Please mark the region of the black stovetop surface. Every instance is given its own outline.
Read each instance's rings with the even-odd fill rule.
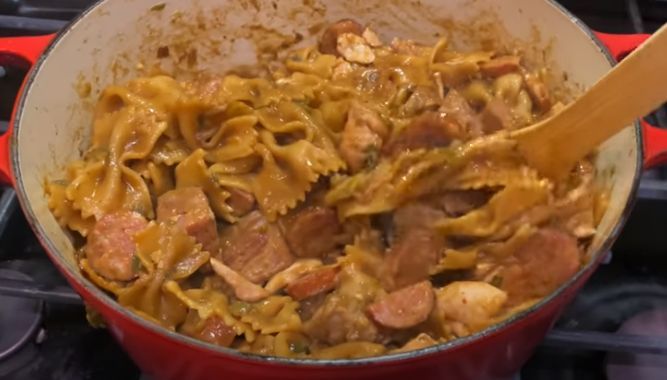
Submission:
[[[608,263],[601,266],[565,313],[547,339],[523,369],[520,376],[523,380],[546,379],[614,379],[630,378],[637,380],[667,378],[667,339],[659,339],[667,334],[667,312],[657,313],[667,309],[667,205],[667,170],[656,170],[644,175],[637,204],[613,249]],[[17,292],[15,297],[0,296],[0,379],[15,380],[50,379],[95,380],[140,379],[141,373],[105,329],[95,329],[86,322],[84,307],[48,259],[33,235],[19,209],[12,189],[3,187],[0,191],[0,274],[7,270],[19,272],[32,278],[34,285],[27,284],[22,288],[0,276],[0,291],[11,289]],[[667,20],[667,0],[563,0],[559,1],[596,30],[615,33],[652,32]],[[38,34],[56,31],[93,0],[0,0],[0,36]],[[26,312],[35,313],[36,329],[27,338],[27,344],[11,355],[2,357],[2,338],[11,327],[1,323],[13,315],[8,305],[21,301]],[[16,68],[0,67],[0,129],[6,126],[12,106],[12,102],[24,73]],[[608,374],[606,368],[636,362],[648,363],[653,376],[615,372]],[[629,318],[652,309],[655,315],[642,316],[629,333],[651,335],[646,338],[627,336],[621,339],[614,334]],[[654,124],[667,126],[666,112],[662,111],[652,116]],[[49,294],[47,303],[24,297],[39,295],[42,290]],[[635,326],[648,327],[654,322],[659,325],[650,332],[637,330]],[[638,353],[662,353],[661,356],[637,356]]]

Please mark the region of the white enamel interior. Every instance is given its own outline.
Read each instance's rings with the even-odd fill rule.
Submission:
[[[157,47],[170,41],[198,47],[200,68],[222,71],[240,64],[251,64],[254,58],[252,41],[242,38],[244,28],[258,25],[287,34],[298,32],[306,37],[304,43],[313,41],[307,32],[308,26],[349,17],[371,24],[385,39],[396,35],[426,42],[434,41],[436,32],[441,32],[445,19],[464,25],[489,21],[496,27],[484,27],[478,36],[509,42],[500,27],[504,26],[511,39],[533,43],[526,52],[529,56],[553,65],[556,78],[565,72],[572,86],[590,86],[611,67],[604,54],[591,38],[556,6],[545,0],[424,0],[417,2],[377,0],[357,1],[324,1],[276,0],[277,11],[270,1],[234,1],[214,0],[194,2],[182,0],[167,0],[162,11],[148,11],[158,0],[116,0],[103,2],[76,23],[55,44],[37,69],[17,114],[18,123],[12,151],[19,191],[24,209],[34,218],[56,254],[65,259],[70,270],[85,284],[74,263],[72,243],[48,210],[43,188],[45,178],[59,178],[64,163],[78,157],[87,143],[91,122],[91,104],[102,86],[133,76],[139,66],[148,67],[153,64]],[[639,160],[635,130],[627,128],[602,146],[597,165],[612,188],[610,206],[600,226],[598,236],[590,248],[596,253],[619,222],[631,194]],[[189,31],[169,23],[175,11],[182,12],[182,20],[199,20],[200,27]],[[75,86],[83,80],[93,83],[93,94],[90,99],[81,100]],[[459,44],[475,44],[462,32],[454,38]]]

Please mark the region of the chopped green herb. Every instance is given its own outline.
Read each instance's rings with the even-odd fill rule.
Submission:
[[[152,11],[162,11],[164,8],[165,10],[166,4],[164,3],[159,3],[154,5],[149,9]]]
[[[365,155],[365,166],[367,169],[371,169],[375,167],[377,165],[379,158],[379,152],[378,147],[373,145],[370,145],[366,147],[364,151]]]
[[[495,276],[491,279],[490,284],[495,287],[499,288],[502,286],[503,282],[503,277],[498,275],[493,275]]]
[[[140,258],[135,254],[132,258],[132,270],[135,274],[141,271],[142,265]]]
[[[290,342],[289,345],[289,350],[294,353],[297,353],[310,354],[310,350],[308,346],[304,342],[298,341],[294,342]]]

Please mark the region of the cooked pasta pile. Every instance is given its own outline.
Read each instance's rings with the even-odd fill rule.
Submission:
[[[288,52],[282,63],[273,62],[263,77],[203,76],[188,82],[165,76],[144,77],[103,90],[94,114],[91,146],[82,159],[69,164],[64,178],[47,183],[50,210],[62,226],[84,238],[78,257],[82,272],[95,284],[117,297],[120,305],[162,326],[211,343],[263,355],[318,358],[356,358],[417,349],[472,334],[502,320],[551,293],[580,269],[586,246],[604,209],[592,164],[585,160],[560,184],[543,177],[523,162],[507,132],[530,124],[551,114],[558,106],[538,72],[525,67],[520,56],[486,51],[463,53],[449,50],[445,38],[432,47],[399,38],[385,44],[374,32],[349,19],[325,29],[318,46]]]

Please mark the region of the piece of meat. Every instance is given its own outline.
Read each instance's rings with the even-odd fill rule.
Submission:
[[[446,217],[446,214],[438,207],[425,202],[411,202],[397,209],[396,210],[393,215],[393,228],[395,233],[400,236],[406,231],[413,229],[432,229],[434,224]]]
[[[464,97],[457,91],[451,88],[443,100],[440,110],[455,120],[462,127],[466,134],[472,137],[477,137],[482,135],[483,131],[483,126],[478,116]]]
[[[549,91],[547,86],[541,81],[533,76],[525,76],[525,82],[528,93],[540,112],[546,112],[550,110],[552,103]]]
[[[288,286],[291,283],[297,280],[301,277],[322,267],[322,262],[317,259],[299,259],[287,268],[274,275],[266,284],[263,288],[272,293],[277,292]]]
[[[249,302],[257,302],[270,296],[270,293],[263,288],[247,279],[218,260],[211,258],[211,265],[216,274],[217,274],[224,279],[226,283],[230,285],[234,291],[234,294],[239,300]]]
[[[465,336],[481,330],[493,323],[493,319],[501,310],[507,299],[507,293],[485,282],[479,281],[457,281],[435,291],[436,295],[435,318],[441,325],[443,332],[447,335]]]
[[[384,287],[389,290],[397,289],[428,279],[431,267],[436,264],[444,249],[444,239],[436,232],[432,229],[413,228],[406,231],[397,237],[385,255],[385,259],[382,274],[382,279]]]
[[[411,123],[389,142],[383,150],[383,152],[392,155],[402,151],[423,148],[447,147],[454,139],[458,139],[463,137],[462,127],[452,118],[447,116],[442,113],[433,111],[428,111],[414,118]]]
[[[338,148],[340,154],[347,164],[348,168],[351,172],[357,172],[367,167],[375,164],[374,160],[377,159],[377,154],[381,151],[384,140],[388,134],[387,128],[379,115],[375,112],[357,103],[353,103],[350,108],[345,126],[343,130],[340,144]]]
[[[385,327],[395,329],[406,329],[417,325],[425,321],[428,317],[434,305],[434,295],[431,283],[427,280],[409,286],[390,293],[386,296],[368,306],[368,312],[375,322]]]
[[[299,315],[302,321],[307,321],[311,319],[315,313],[324,303],[328,294],[322,293],[320,294],[303,300],[299,302],[299,310],[298,308]]]
[[[339,274],[340,283],[335,291],[327,295],[323,304],[316,310],[311,319],[303,324],[304,332],[315,340],[330,345],[356,341],[379,342],[383,339],[375,323],[366,314],[366,307],[375,300],[381,289],[376,279],[363,272],[357,266],[343,266]],[[316,296],[308,299],[314,299],[320,296]]]
[[[198,243],[202,244],[202,249],[214,255],[218,253],[220,246],[215,217],[209,205],[208,200],[201,188],[197,187],[186,187],[168,191],[158,198],[157,205],[157,222],[173,222],[185,230],[187,234],[195,238]]]
[[[255,199],[252,193],[236,188],[230,187],[226,189],[230,194],[230,196],[227,200],[228,205],[234,210],[234,215],[239,216],[237,217],[243,216],[252,211],[255,205]]]
[[[205,320],[202,330],[201,330],[192,337],[224,347],[229,347],[236,336],[235,331],[224,323],[217,315],[213,315]]]
[[[447,215],[451,217],[459,217],[482,206],[487,203],[493,193],[486,190],[459,190],[457,191],[448,191],[440,195],[434,197],[434,201],[443,208]]]
[[[483,131],[485,134],[489,134],[505,129],[511,129],[513,124],[512,114],[510,108],[500,99],[494,99],[488,102],[480,115],[483,127]]]
[[[339,269],[335,267],[324,267],[307,274],[288,285],[286,289],[286,293],[296,300],[300,301],[334,289],[336,287],[338,280],[338,273]]]
[[[514,257],[516,261],[508,266],[500,274],[502,281],[501,288],[507,291],[513,304],[534,298],[546,296],[569,279],[579,270],[581,263],[581,252],[574,237],[564,232],[551,228],[543,228],[530,237],[515,253]]]
[[[343,19],[329,26],[323,33],[319,42],[319,51],[324,54],[330,54],[338,56],[339,55],[337,48],[338,36],[345,33],[349,33],[361,36],[364,29],[362,25],[355,21],[348,19]]]
[[[321,258],[335,249],[337,242],[337,238],[342,231],[342,228],[338,220],[337,214],[335,210],[330,208],[317,206],[310,206],[298,211],[294,214],[283,219],[281,224],[285,238],[293,254],[298,257],[308,257]]]
[[[263,283],[275,274],[291,265],[294,259],[277,225],[268,222],[259,211],[253,211],[242,218],[234,225],[226,229],[222,236],[222,261],[232,269],[238,272],[252,282],[258,284]]]
[[[520,57],[516,56],[501,56],[480,64],[480,70],[482,74],[488,77],[495,78],[499,77],[506,74],[513,72],[518,71],[520,67]]]
[[[98,220],[88,236],[84,251],[91,268],[97,273],[107,279],[117,281],[130,281],[138,275],[133,269],[133,262],[136,249],[134,235],[144,229],[148,225],[146,220],[140,213],[127,211],[120,211],[103,216]]]
[[[374,62],[375,58],[375,54],[372,48],[364,38],[356,34],[350,33],[344,33],[338,36],[337,45],[337,51],[346,61],[366,65]]]

